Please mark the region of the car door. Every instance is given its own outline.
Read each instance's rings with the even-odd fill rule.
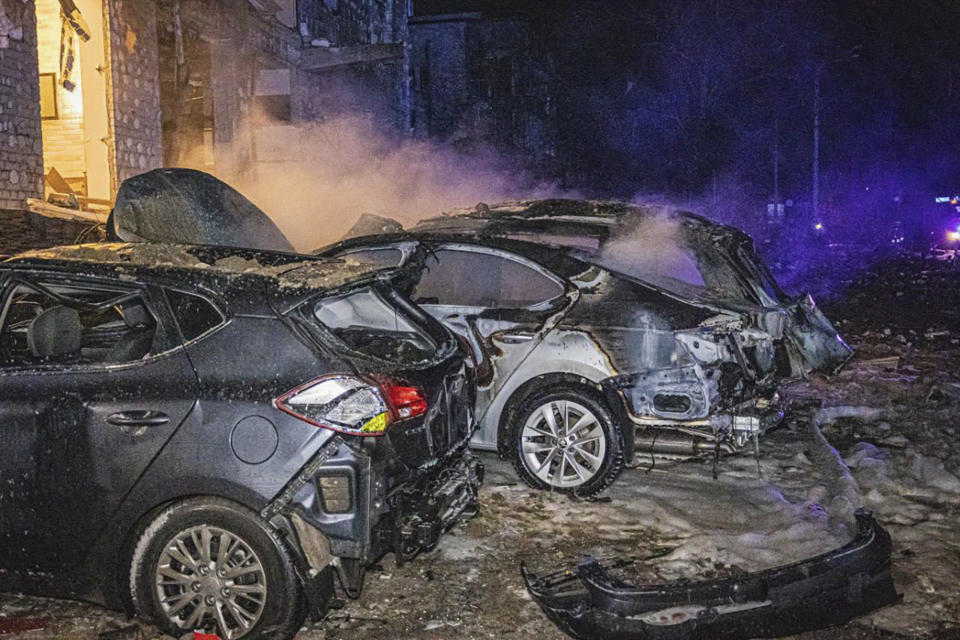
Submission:
[[[464,339],[470,346],[476,363],[478,384],[476,415],[482,426],[474,441],[478,446],[490,446],[496,444],[496,425],[485,425],[484,417],[491,404],[514,372],[563,316],[576,299],[576,291],[560,278],[535,263],[515,254],[477,245],[447,243],[436,247],[426,257],[422,273],[413,293],[414,302]]]
[[[33,273],[13,269],[6,271],[0,295],[0,533],[0,582],[20,584],[55,581],[77,569],[104,523],[194,406],[197,389],[196,375],[177,337],[166,304],[154,288],[115,279],[78,277],[65,273]]]

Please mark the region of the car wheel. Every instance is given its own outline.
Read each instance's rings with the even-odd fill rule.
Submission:
[[[601,400],[587,388],[555,388],[538,390],[522,399],[513,413],[511,424],[515,468],[522,479],[532,487],[587,497],[598,493],[611,484],[621,472],[624,464],[622,435],[610,412]]]
[[[130,584],[132,600],[138,615],[153,622],[165,632],[177,638],[196,630],[214,634],[225,640],[264,638],[292,639],[302,625],[306,614],[305,602],[289,551],[282,541],[257,514],[229,501],[213,498],[200,498],[177,503],[161,511],[144,530],[135,547],[130,568]]]

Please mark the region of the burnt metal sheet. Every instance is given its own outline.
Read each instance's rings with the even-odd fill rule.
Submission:
[[[209,174],[191,169],[174,168],[153,170],[127,179],[120,185],[114,209],[108,222],[108,235],[127,242],[149,242],[173,244],[228,246],[273,251],[294,252],[292,244],[264,213],[236,190]]]
[[[572,638],[601,638],[613,640],[733,640],[777,637],[839,624],[900,600],[891,577],[891,540],[869,511],[860,509],[856,512],[857,530],[854,539],[840,548],[799,562],[735,578],[699,582],[633,586],[617,578],[593,557],[585,557],[575,569],[542,576],[521,569],[529,592],[549,618]]]

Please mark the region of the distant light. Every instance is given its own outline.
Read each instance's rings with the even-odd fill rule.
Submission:
[[[944,196],[942,197],[936,197],[935,199],[935,203],[942,204],[947,203],[951,203],[951,197],[949,196]]]
[[[954,242],[960,241],[960,231],[950,231],[946,234],[949,241]]]
[[[814,226],[816,230],[822,230],[823,228],[823,224],[819,222],[817,222]]]

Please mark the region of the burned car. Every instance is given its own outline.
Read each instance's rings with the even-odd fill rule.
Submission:
[[[731,453],[753,442],[782,417],[776,392],[781,381],[817,371],[833,372],[847,360],[852,352],[809,296],[788,298],[756,255],[748,235],[693,214],[611,202],[541,200],[490,206],[483,204],[424,221],[405,232],[353,237],[318,252],[379,265],[408,265],[421,271],[410,295],[414,302],[454,331],[471,348],[478,374],[477,417],[480,426],[472,445],[511,458],[519,475],[533,487],[591,496],[609,485],[638,449],[674,456]]]
[[[359,595],[366,566],[390,550],[403,560],[433,546],[446,529],[473,512],[483,467],[466,449],[473,430],[470,374],[454,336],[398,293],[388,269],[290,254],[209,246],[110,243],[37,250],[0,263],[0,589],[88,600],[133,611],[176,637],[201,629],[227,639],[246,637],[293,638],[308,612],[320,616],[334,600],[336,582],[350,597]]]

